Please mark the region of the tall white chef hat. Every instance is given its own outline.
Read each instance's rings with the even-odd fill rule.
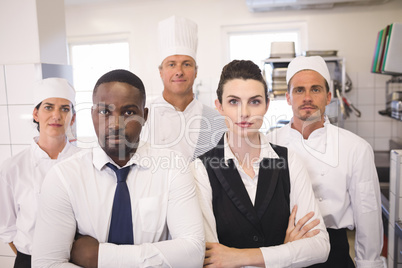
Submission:
[[[307,57],[303,56],[299,56],[292,60],[289,64],[287,69],[286,80],[287,84],[289,84],[290,79],[298,72],[304,70],[313,70],[317,72],[322,75],[329,85],[330,81],[330,74],[327,66],[324,60],[321,56],[311,56]]]
[[[158,36],[160,63],[167,57],[173,55],[186,55],[191,57],[196,61],[196,55],[198,42],[197,31],[198,31],[197,24],[190,20],[185,18],[176,16],[173,16],[159,22],[158,29]]]
[[[60,78],[47,78],[37,82],[34,87],[34,103],[35,107],[44,100],[50,98],[61,98],[69,100],[75,106],[75,92],[74,88],[70,85],[66,79]]]

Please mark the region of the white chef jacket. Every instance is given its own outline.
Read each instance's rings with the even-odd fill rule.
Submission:
[[[193,99],[183,111],[178,111],[160,95],[150,106],[148,118],[141,133],[141,140],[148,142],[155,148],[168,148],[180,152],[185,158],[189,162],[198,156],[208,151],[216,146],[226,129],[224,118],[214,109],[202,104],[199,100]]]
[[[313,229],[320,229],[319,234],[313,237],[299,240],[276,246],[260,248],[267,268],[276,267],[280,268],[285,267],[304,267],[317,263],[326,261],[330,250],[328,234],[320,212],[317,205],[307,171],[293,151],[288,150],[288,157],[290,181],[290,213],[296,203],[298,207],[296,218],[296,222],[308,213],[314,210],[314,215],[311,221],[317,218],[320,219],[320,224]],[[196,180],[197,192],[203,214],[206,240],[208,242],[219,242],[216,227],[212,204],[212,190],[206,169],[198,157],[191,165],[191,169]],[[255,173],[254,178],[249,177],[242,169],[228,144],[226,134],[224,140],[224,154],[225,164],[227,165],[229,159],[234,159],[234,162],[253,204],[254,204],[257,189],[259,165],[263,158],[279,158],[279,157],[268,142],[265,136],[260,133],[261,147],[259,160],[255,162],[253,166]]]
[[[51,167],[55,164],[81,150],[67,142],[57,159],[51,159],[48,154],[39,147],[37,143],[39,137],[35,137],[31,142],[31,146],[3,162],[0,172],[0,238],[3,242],[8,243],[13,242],[19,252],[30,255],[32,251],[32,243],[37,211],[37,200],[41,185],[46,174]]]
[[[289,148],[296,152],[301,158],[309,173],[315,195],[327,227],[335,229],[346,228],[351,229],[356,228],[355,247],[355,259],[357,267],[384,267],[380,258],[383,242],[383,231],[379,182],[374,162],[374,156],[372,148],[365,140],[346,130],[330,124],[329,119],[325,118],[324,126],[312,132],[306,140],[302,137],[301,133],[291,127],[291,123],[268,134],[268,139],[272,142]]]
[[[140,146],[126,166],[133,164],[127,178],[127,185],[130,193],[133,223],[134,245],[116,245],[107,242],[113,202],[117,180],[114,171],[105,166],[108,162],[114,163],[100,147],[84,150],[50,170],[44,181],[40,197],[40,205],[35,233],[32,260],[33,267],[77,267],[69,262],[70,251],[76,231],[83,235],[88,235],[100,241],[98,267],[201,267],[204,256],[204,233],[201,213],[196,195],[194,180],[188,167],[172,161],[172,153],[166,150],[153,149],[147,144]],[[168,240],[169,234],[173,240]]]

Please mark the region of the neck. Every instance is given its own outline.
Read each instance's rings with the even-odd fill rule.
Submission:
[[[40,148],[48,154],[51,159],[57,159],[57,158],[59,154],[64,148],[66,144],[66,136],[50,137],[48,137],[44,135],[40,135],[39,138],[38,143],[37,143]]]
[[[244,137],[228,132],[228,137],[227,135],[229,146],[230,148],[242,166],[251,166],[253,160],[259,158],[261,147],[261,143],[259,133],[255,133],[246,137]]]
[[[174,106],[177,111],[184,111],[189,104],[190,104],[193,99],[193,94],[191,90],[189,93],[188,93],[180,95],[178,94],[171,94],[166,90],[164,90],[163,93],[163,98],[169,103]]]
[[[316,130],[320,128],[324,127],[324,122],[325,120],[323,115],[320,119],[306,120],[301,120],[297,118],[294,117],[291,127],[301,133],[304,139],[308,139],[311,133]]]
[[[132,151],[128,152],[124,149],[119,150],[119,155],[107,155],[120,167],[121,167],[125,166],[135,153],[137,149],[137,147],[134,147]]]
[[[122,167],[126,165],[129,160],[130,159],[123,159],[123,160],[118,157],[115,158],[113,157],[110,158],[120,167]]]

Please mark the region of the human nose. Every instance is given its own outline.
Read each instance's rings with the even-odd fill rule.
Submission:
[[[60,110],[56,109],[55,108],[52,114],[52,117],[57,120],[61,119],[61,114]]]
[[[175,75],[179,77],[181,77],[183,74],[183,69],[181,65],[177,65],[176,68],[176,74]]]
[[[244,118],[250,117],[249,116],[249,108],[247,104],[242,104],[240,110],[241,108],[241,117]]]
[[[111,116],[109,119],[109,129],[117,130],[121,129],[124,124],[124,120],[123,116]]]
[[[311,97],[310,91],[306,90],[304,94],[304,101],[306,102],[311,101],[312,98]]]

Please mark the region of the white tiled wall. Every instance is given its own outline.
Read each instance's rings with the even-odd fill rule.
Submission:
[[[8,158],[29,146],[33,136],[38,134],[32,121],[33,101],[32,86],[35,81],[39,79],[41,75],[39,64],[23,64],[19,65],[0,65],[0,154],[0,165]],[[15,255],[7,244],[0,243],[0,267],[13,267]]]
[[[18,153],[28,147],[31,142],[33,137],[38,135],[36,128],[36,124],[33,123],[32,113],[34,108],[33,103],[33,96],[32,87],[36,81],[45,77],[49,77],[49,74],[44,71],[43,64],[16,64],[12,65],[0,65],[0,161],[0,165],[8,158]],[[13,267],[14,260],[15,256],[7,244],[0,243],[0,267],[3,268]],[[71,66],[53,64],[54,69],[60,71],[53,76],[63,77],[69,80]]]
[[[348,73],[353,83],[353,89],[348,93],[346,95],[351,101],[361,112],[361,117],[359,118],[353,114],[345,121],[344,127],[360,136],[369,142],[375,151],[389,151],[389,141],[394,134],[396,134],[396,124],[394,119],[380,115],[378,111],[386,109],[386,81],[392,77],[388,75],[383,75],[366,72],[360,72],[358,73]],[[402,90],[402,84],[392,84],[390,90]],[[401,136],[400,131],[397,135]]]

